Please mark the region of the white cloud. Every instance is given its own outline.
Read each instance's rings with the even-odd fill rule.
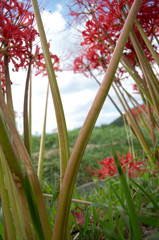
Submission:
[[[66,22],[62,15],[59,11],[59,10],[52,13],[45,10],[44,10],[42,14],[42,18],[44,26],[46,33],[49,32],[49,34],[51,34],[59,32],[64,30],[65,28]],[[60,8],[59,6],[58,8]]]
[[[66,118],[66,122],[69,129],[73,129],[79,127],[81,127],[86,117],[95,97],[99,87],[96,82],[92,79],[84,77],[82,74],[73,74],[73,72],[67,71],[57,73],[57,80],[59,87],[62,101]],[[42,16],[48,40],[52,40],[51,45],[51,51],[61,56],[68,54],[68,51],[72,56],[78,50],[79,42],[79,37],[76,35],[77,38],[74,38],[75,30],[70,28],[65,30],[66,26],[66,21],[62,15],[62,6],[58,3],[56,11],[52,13],[45,10],[42,14]],[[40,134],[42,131],[44,113],[45,103],[47,84],[47,77],[41,77],[39,74],[36,78],[33,74],[33,86],[32,93],[33,97],[32,102],[32,132]],[[15,110],[20,114],[23,110],[23,98],[25,83],[26,76],[26,72],[12,73],[12,81],[18,85],[13,84],[12,88],[13,90],[13,94]],[[104,105],[97,121],[97,125],[109,123],[117,117],[119,116],[115,108],[111,104],[109,99],[107,99]],[[51,91],[49,94],[49,99],[47,119],[47,126],[46,131],[51,132],[57,128],[56,121],[51,94]],[[23,118],[19,117],[19,126],[22,131],[22,119]],[[110,95],[115,99],[114,94],[111,89]],[[77,40],[77,45],[74,44]]]

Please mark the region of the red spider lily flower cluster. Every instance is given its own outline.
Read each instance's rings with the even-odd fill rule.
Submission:
[[[106,69],[124,24],[124,18],[122,13],[122,9],[125,8],[127,2],[131,6],[134,0],[120,0],[122,1],[114,0],[98,0],[100,1],[92,0],[73,0],[72,8],[70,5],[70,14],[75,20],[79,22],[84,21],[84,28],[85,28],[82,32],[83,40],[81,44],[84,49],[81,53],[81,55],[75,59],[74,64],[74,72],[87,72],[88,68],[84,66],[89,66],[89,70],[98,69],[106,70]],[[151,42],[152,46],[156,49],[156,47],[153,40],[159,35],[159,31],[158,6],[158,0],[143,0],[140,8],[137,15],[137,18],[148,37]],[[137,57],[131,42],[128,38],[124,53],[131,63],[135,66],[137,62]],[[149,61],[153,63],[153,59],[145,43],[140,35],[134,23],[133,28],[140,43]],[[118,69],[124,74],[126,72],[122,68]],[[128,12],[126,9],[126,15]]]
[[[145,159],[144,161],[134,160],[134,159],[130,151],[129,150],[126,156],[125,156],[119,153],[118,155],[118,159],[125,175],[127,171],[128,173],[129,178],[135,177],[139,177],[143,175],[147,169],[147,162]],[[109,176],[110,177],[115,175],[118,173],[113,156],[108,158],[104,158],[106,159],[104,161],[100,161],[99,164],[101,167],[101,169],[96,171],[94,170],[90,170],[90,173],[95,176],[96,176],[100,179],[104,179]]]
[[[31,56],[31,53],[32,43],[38,35],[37,31],[34,28],[34,17],[33,13],[29,10],[31,6],[29,1],[27,0],[24,2],[14,0],[10,1],[2,0],[0,2],[1,7],[0,20],[0,49],[1,59],[3,55],[3,54],[7,54],[10,60],[13,62],[14,66],[14,70],[18,71],[19,67],[24,67],[25,65],[29,60],[27,57]]]
[[[35,73],[36,76],[42,73],[43,76],[46,76],[47,74],[47,72],[44,58],[43,54],[40,53],[40,49],[38,45],[37,44],[35,54],[33,60],[33,65],[34,67],[37,71],[36,75]],[[50,55],[53,61],[54,70],[57,71],[61,70],[60,69],[59,58],[55,55],[53,55],[50,51]]]
[[[139,106],[141,107],[132,108],[131,111],[132,113],[135,117],[137,120],[139,118],[138,113],[142,113],[144,111],[142,110],[147,111],[145,105],[143,104],[141,105]]]
[[[74,211],[73,210],[71,211],[75,219],[77,224],[80,226],[84,227],[85,221],[85,214],[86,213],[82,212],[81,208],[77,207],[76,207]],[[90,222],[94,223],[93,222],[93,219],[91,218],[90,217]]]
[[[1,83],[2,90],[5,86],[4,63],[4,55],[8,55],[8,62],[13,64],[13,71],[18,71],[21,67],[26,69],[30,61],[39,73],[43,72],[43,75],[46,75],[46,69],[43,56],[40,52],[40,47],[36,46],[35,54],[31,53],[35,47],[35,40],[39,35],[35,27],[34,15],[31,9],[31,4],[30,0],[0,0],[0,59],[1,67],[0,71]],[[55,70],[58,70],[59,66],[59,60],[56,55],[51,54],[55,66]]]

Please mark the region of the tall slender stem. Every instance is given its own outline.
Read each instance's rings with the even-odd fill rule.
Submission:
[[[70,206],[73,189],[78,170],[87,144],[92,131],[99,114],[114,78],[115,73],[117,68],[125,46],[127,40],[135,18],[139,8],[142,0],[135,0],[132,6],[125,23],[117,44],[114,51],[113,55],[107,70],[102,83],[99,89],[95,99],[85,121],[84,125],[81,130],[78,138],[75,145],[68,164],[65,175],[62,187],[59,198],[56,216],[55,221],[53,240],[58,240],[56,239],[64,240],[65,238],[67,224]]]
[[[51,91],[54,104],[56,117],[58,130],[59,139],[60,155],[60,182],[62,186],[62,183],[63,179],[67,165],[70,156],[69,149],[69,145],[68,136],[65,118],[61,99],[58,86],[57,83],[56,78],[51,59],[47,41],[42,21],[38,5],[37,0],[32,0],[32,3],[37,24],[39,32],[42,47],[46,65],[50,86]]]

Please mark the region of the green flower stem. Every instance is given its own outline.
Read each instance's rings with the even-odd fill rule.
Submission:
[[[140,33],[148,48],[154,59],[158,65],[159,67],[159,58],[157,54],[151,44],[147,36],[142,27],[137,19],[134,20],[134,21]],[[128,9],[129,11],[130,9],[130,7],[128,3],[126,5]],[[123,10],[124,12],[124,9]]]
[[[149,88],[150,93],[153,101],[154,106],[154,110],[159,117],[159,106],[158,102],[159,96],[158,90],[159,91],[158,81],[155,76],[149,63],[144,53],[142,48],[141,47],[135,34],[133,30],[132,32],[131,30],[130,37],[131,40],[137,55],[146,81]]]
[[[141,46],[141,45],[134,31],[132,30],[130,34],[130,37],[139,60],[140,66],[141,64],[141,69],[144,69],[144,72],[146,72],[146,74],[150,79],[150,81],[152,85],[154,88],[154,92],[155,92],[157,97],[159,98],[159,89],[158,80],[152,68],[150,63],[145,54],[142,47]]]
[[[10,240],[11,239],[16,240],[16,235],[15,228],[14,228],[12,216],[10,206],[8,195],[5,185],[3,175],[2,165],[1,161],[2,157],[2,151],[0,148],[0,192],[2,204],[5,220],[5,223],[7,227],[7,234]]]
[[[151,44],[148,38],[140,24],[138,20],[136,19],[135,18],[135,23],[142,37],[146,44],[154,59],[158,65],[159,67],[159,58],[157,54]]]
[[[43,167],[44,153],[45,137],[46,126],[47,110],[48,101],[49,87],[49,82],[48,84],[46,97],[45,110],[44,119],[43,126],[43,130],[41,138],[40,147],[39,160],[38,165],[38,169],[37,173],[40,183],[42,183]]]
[[[129,99],[136,111],[139,117],[146,129],[149,135],[150,136],[151,136],[149,127],[146,122],[145,119],[143,118],[148,116],[147,115],[147,114],[145,110],[143,108],[142,111],[143,115],[144,113],[144,117],[143,117],[141,113],[139,112],[138,108],[140,109],[141,107],[139,103],[134,99],[136,98],[134,98],[129,94],[125,88],[122,87],[124,86],[121,86],[124,91],[127,95]],[[136,106],[137,104],[137,108]]]
[[[126,114],[127,110],[127,109],[119,94],[116,89],[113,83],[112,86],[118,98],[118,99],[120,102]],[[130,121],[128,121],[127,117],[126,119],[127,115],[125,114],[126,117],[125,118],[126,121],[130,127],[130,128],[134,135],[137,139],[139,141],[138,137],[135,132],[131,125],[130,126]]]
[[[28,154],[24,146],[12,120],[5,103],[3,97],[2,93],[0,93],[0,107],[2,111],[5,118],[5,120],[9,128],[10,133],[14,144],[16,148],[20,155],[24,165],[30,182],[33,190],[34,197],[36,200],[36,202],[40,219],[41,221],[42,228],[44,233],[45,239],[50,240],[52,235],[52,231],[47,212],[43,196],[39,181],[37,176],[35,172],[32,164]],[[1,137],[1,133],[0,135]]]
[[[30,152],[31,154],[32,141],[31,137],[32,139],[32,70],[30,70],[30,74],[29,89],[29,118],[28,122],[29,126],[29,136],[30,148]]]
[[[128,119],[128,121],[130,124],[136,136],[143,148],[143,149],[145,152],[146,153],[150,152],[150,149],[148,144],[138,124],[135,118],[132,113],[130,108],[121,91],[119,87],[118,89],[120,93],[123,98],[124,101],[123,106],[125,109],[125,112]],[[148,156],[150,157],[150,161],[153,162],[153,160],[152,155]],[[127,111],[125,106],[127,106],[127,110],[128,109]]]
[[[15,118],[13,104],[11,89],[11,84],[9,72],[9,65],[7,51],[6,54],[4,56],[4,67],[5,79],[6,91],[7,105],[10,113],[15,124]]]
[[[115,107],[122,117],[123,117],[123,114],[122,113],[112,98],[108,93],[108,97]],[[100,87],[101,84],[96,77],[89,68],[88,70],[90,74],[95,80]]]
[[[22,238],[22,230],[24,235],[25,234],[24,227],[22,219],[22,214],[21,210],[18,206],[20,205],[20,201],[18,193],[13,181],[12,182],[12,177],[7,165],[7,162],[4,156],[2,151],[0,149],[0,154],[2,161],[1,160],[2,164],[3,174],[5,181],[5,187],[7,190],[10,202],[10,205],[13,218],[15,226],[17,238],[19,240],[23,239]]]
[[[31,64],[32,60],[31,58],[29,64],[28,69],[26,81],[25,91],[24,98],[24,104],[23,117],[23,121],[24,137],[24,143],[29,155],[31,156],[31,152],[30,145],[31,147],[30,140],[29,123],[28,120],[29,122],[28,109],[28,102],[29,86],[29,82],[31,71]]]
[[[145,83],[145,82],[140,76],[133,65],[131,63],[125,54],[123,54],[120,61],[123,66],[130,75],[134,80],[137,84],[139,89],[145,94],[151,105],[153,104],[152,101],[151,96],[150,98],[149,92]],[[112,48],[115,49],[115,45],[111,40],[108,34],[107,33],[100,24],[99,22],[99,24],[100,26],[104,32],[108,39],[108,41]],[[112,52],[112,51],[101,39],[100,41],[97,39],[98,41],[102,43],[104,47],[106,47],[111,54]],[[94,36],[95,38],[97,37],[95,36]]]
[[[137,19],[134,20],[134,21],[140,33],[148,48],[154,59],[158,65],[159,67],[159,58],[157,54],[151,44],[147,36],[142,27]],[[126,5],[129,11],[130,7],[127,3]]]
[[[126,70],[134,80],[136,83],[140,91],[140,92],[144,93],[144,94],[152,106],[153,106],[153,102],[151,97],[149,93],[149,91],[147,87],[144,83],[143,79],[140,77],[136,71],[136,69],[134,73],[130,68],[131,64],[129,66],[129,62],[125,60],[126,61],[122,61],[122,65],[124,66]]]
[[[69,161],[66,171],[60,194],[58,204],[55,221],[54,229],[53,240],[64,240],[65,238],[67,224],[70,206],[73,189],[76,178],[78,171],[85,149],[94,126],[102,107],[111,85],[121,57],[131,29],[142,0],[135,0],[129,13],[118,41],[109,65],[107,70],[100,88],[99,89],[95,99],[85,121],[84,125],[81,130],[78,138],[76,142]]]
[[[0,110],[0,133],[1,131],[0,138],[0,144],[4,155],[8,165],[14,182],[18,192],[20,196],[21,201],[21,205],[23,213],[23,218],[25,227],[26,235],[30,238],[28,239],[33,239],[33,233],[32,235],[31,225],[27,223],[29,222],[30,224],[30,217],[29,210],[25,194],[24,186],[25,186],[24,180],[24,176],[23,176],[21,167],[18,160],[13,148],[12,144],[10,140],[9,135],[7,131],[6,127],[3,120],[2,113]]]
[[[56,116],[58,131],[59,138],[60,156],[60,182],[62,186],[63,176],[64,178],[64,176],[68,161],[70,156],[69,149],[68,135],[66,125],[65,118],[62,105],[61,99],[59,91],[53,66],[50,55],[47,41],[43,25],[40,14],[38,5],[37,0],[32,0],[32,3],[37,24],[39,32],[42,47],[46,65],[50,86],[51,91],[53,100],[54,101],[54,105]]]

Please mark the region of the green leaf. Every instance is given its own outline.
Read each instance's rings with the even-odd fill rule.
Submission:
[[[92,207],[96,207],[101,208],[106,211],[108,212],[108,207],[102,204],[98,203],[93,203],[89,206]]]
[[[114,231],[113,216],[112,206],[111,191],[111,186],[109,186],[109,209],[108,214],[109,222],[109,226],[112,232],[113,231]]]
[[[89,223],[90,217],[90,215],[87,208],[85,215],[85,219],[84,228],[84,235],[86,235],[88,230]]]
[[[155,227],[159,227],[159,218],[155,218],[147,216],[139,216],[139,218],[141,221],[143,223],[147,225]]]
[[[143,189],[144,188],[140,186],[142,185],[140,185],[131,179],[132,182],[146,195],[144,196],[148,196],[146,197],[150,199],[149,200],[153,203],[155,207],[159,209],[159,207],[155,199],[153,199],[153,197],[147,192]]]

